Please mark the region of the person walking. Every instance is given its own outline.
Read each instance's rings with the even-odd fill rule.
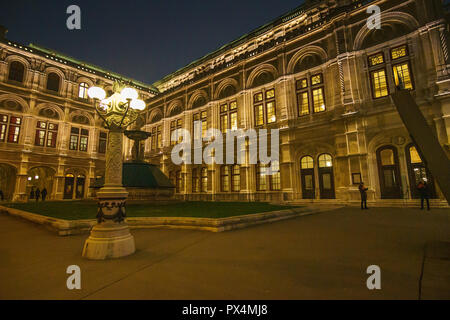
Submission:
[[[360,182],[358,189],[359,189],[361,196],[361,210],[368,209],[367,204],[367,192],[368,188],[366,187],[365,186],[363,182]]]
[[[30,198],[29,196],[30,201],[32,198],[33,200],[35,196],[35,192],[34,187],[32,187],[30,193]]]
[[[421,180],[417,186],[417,190],[419,191],[421,199],[421,210],[425,209],[424,208],[424,200],[426,200],[427,206],[427,210],[430,210],[429,197],[429,189],[427,183]]]
[[[41,192],[39,188],[37,188],[35,193],[36,201],[37,203],[39,200]]]
[[[44,187],[41,193],[42,197],[42,201],[45,202],[47,194],[47,189]]]

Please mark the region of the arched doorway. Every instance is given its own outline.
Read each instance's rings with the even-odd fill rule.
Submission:
[[[16,170],[13,166],[6,164],[2,164],[1,162],[0,167],[0,190],[1,190],[3,194],[4,200],[12,200],[13,195],[15,186],[16,178]]]
[[[402,198],[398,156],[396,148],[392,146],[385,146],[377,149],[377,161],[378,165],[381,194],[381,199],[398,199]]]
[[[318,157],[319,176],[320,198],[323,199],[334,199],[335,197],[334,177],[333,170],[333,163],[331,155],[327,154],[323,154]]]
[[[86,177],[84,174],[74,173],[68,173],[65,175],[64,192],[64,199],[83,199],[85,194],[85,191]]]
[[[41,192],[44,188],[47,190],[48,198],[52,198],[53,183],[55,174],[55,170],[49,167],[34,167],[28,171],[27,186],[27,192],[29,195],[32,189],[37,190],[35,189],[39,188]]]
[[[310,156],[303,156],[300,161],[301,175],[302,193],[303,199],[315,199],[315,186],[314,163],[314,159]]]
[[[436,195],[433,178],[431,174],[425,164],[422,160],[418,151],[414,144],[409,144],[406,148],[406,157],[408,168],[409,177],[411,194],[412,198],[416,199],[420,198],[420,194],[416,187],[420,181],[425,181],[428,185],[429,190],[431,198],[436,198]]]

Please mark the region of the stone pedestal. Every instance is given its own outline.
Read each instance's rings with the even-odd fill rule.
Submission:
[[[105,186],[97,193],[98,201],[97,225],[92,228],[90,236],[86,241],[83,250],[82,256],[89,259],[100,260],[127,256],[135,252],[135,243],[128,226],[125,222],[126,213],[125,208],[128,193],[122,185],[122,144],[123,134],[121,130],[111,131],[109,137],[106,158],[106,163]]]

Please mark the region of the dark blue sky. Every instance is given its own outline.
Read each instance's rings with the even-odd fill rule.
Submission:
[[[35,43],[147,83],[151,83],[237,38],[295,8],[301,4],[303,0],[231,0],[227,1],[209,0],[130,0],[126,1],[86,0],[79,1],[53,0],[9,0],[0,11],[0,23],[9,29],[7,37],[11,40],[26,44]],[[72,4],[80,5],[82,17],[82,29],[70,31],[66,27],[67,14],[65,9]]]

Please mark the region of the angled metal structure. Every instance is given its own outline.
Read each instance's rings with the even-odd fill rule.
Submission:
[[[402,89],[391,95],[391,98],[399,113],[401,118],[425,163],[433,176],[439,185],[441,190],[450,205],[450,160],[426,120],[415,101],[408,90]]]

